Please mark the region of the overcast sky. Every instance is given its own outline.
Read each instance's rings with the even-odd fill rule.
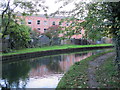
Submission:
[[[49,14],[54,12],[59,9],[58,9],[60,6],[63,6],[63,2],[60,2],[60,3],[55,3],[55,1],[57,1],[57,0],[45,0],[46,1],[45,4],[46,6],[48,6],[49,8],[47,13]],[[68,11],[72,9],[75,7],[74,4],[76,2],[78,3],[78,2],[90,2],[91,0],[72,0],[72,1],[75,1],[66,6],[63,9],[60,10],[65,10]],[[106,0],[106,1],[120,1],[120,0]],[[0,4],[1,2],[4,2],[8,0],[0,0]],[[40,12],[40,14],[43,14],[43,11]],[[59,1],[64,1],[64,0],[59,0]],[[101,1],[101,0],[96,0],[96,1]],[[30,1],[30,0],[27,0],[27,1]],[[11,0],[12,2],[13,0]],[[70,2],[71,0],[69,0]],[[24,0],[21,0],[24,1]],[[17,0],[16,1],[17,1]],[[26,0],[25,0],[26,1]],[[33,1],[33,0],[32,1]],[[39,1],[39,0],[38,0]],[[94,0],[95,1],[95,0]]]
[[[49,7],[48,11],[48,15],[49,14],[56,11],[56,9],[57,11],[59,7],[64,5],[63,4],[62,2],[56,3],[54,2],[57,0],[46,0],[45,5]],[[60,10],[70,10],[74,8],[74,4],[72,3],[70,3],[70,4],[66,6],[62,9]]]
[[[55,3],[56,0],[45,0],[45,3],[44,4],[45,4],[45,6],[48,6],[50,8],[48,9],[48,14],[55,12],[56,10],[58,10],[59,7],[62,6],[62,2],[59,3]],[[64,7],[64,9],[61,10],[71,10],[72,8],[74,8],[73,2],[72,4],[69,4],[68,6]],[[2,3],[2,2],[7,2],[8,0],[0,0],[0,3]],[[10,0],[11,1],[11,5],[14,0]],[[43,11],[40,12],[42,15]],[[27,0],[27,1],[31,1],[31,0]],[[21,0],[24,1],[24,0]],[[17,0],[16,0],[17,1]],[[26,0],[25,0],[26,1]],[[39,1],[39,0],[38,0]]]
[[[92,2],[90,1],[99,2],[103,1],[106,2],[116,2],[120,1],[120,0],[71,0],[73,1],[75,2],[71,3],[62,9],[63,10],[70,10],[74,8],[74,3],[77,2],[75,3],[82,2]],[[45,3],[48,7],[49,6],[48,14],[49,13],[56,11],[58,8],[58,7],[62,6],[62,2],[60,3],[56,3],[54,2],[58,0],[46,0],[45,1],[47,2]],[[65,1],[63,0],[59,0],[60,1]],[[69,1],[70,1],[70,0],[69,0]]]
[[[62,2],[56,3],[54,2],[57,0],[46,0],[45,4],[48,6],[49,6],[49,10],[48,13],[50,13],[55,11],[59,8],[57,7],[63,6],[63,2],[62,1],[65,1],[63,0],[60,1]],[[66,6],[62,8],[64,9],[60,9],[63,10],[67,10],[68,11],[74,8],[75,8],[74,3],[85,2],[90,2],[92,0],[68,0],[70,1],[74,1],[70,3]]]

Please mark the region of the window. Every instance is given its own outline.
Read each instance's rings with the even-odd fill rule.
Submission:
[[[40,28],[37,29],[40,30]]]
[[[37,20],[37,24],[39,25],[40,24],[40,20]]]
[[[75,26],[75,23],[72,23],[72,26]]]
[[[69,23],[66,23],[66,26],[69,26]]]
[[[45,28],[44,31],[45,32],[48,30]]]
[[[52,25],[55,25],[55,22],[53,22]]]
[[[21,24],[25,24],[25,22],[23,21],[21,21]]]
[[[15,20],[16,24],[18,21],[19,20]]]
[[[47,25],[47,21],[44,21],[44,25]]]
[[[43,29],[46,30],[48,29]]]
[[[59,21],[59,25],[62,25],[61,21],[60,23]]]
[[[32,24],[32,20],[28,20],[28,24]]]

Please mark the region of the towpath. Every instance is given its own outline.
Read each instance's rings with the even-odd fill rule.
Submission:
[[[92,61],[89,61],[88,75],[88,84],[90,88],[98,88],[99,84],[96,79],[95,74],[96,71],[99,66],[103,64],[106,59],[107,61],[107,58],[111,57],[109,56],[113,56],[116,54],[113,52],[109,53],[108,53],[99,57]]]

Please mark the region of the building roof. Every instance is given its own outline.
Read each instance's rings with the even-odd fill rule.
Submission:
[[[64,16],[45,16],[44,14],[40,14],[36,15],[37,14],[33,14],[31,15],[27,15],[29,16],[42,17],[55,18],[59,18],[62,19],[67,17]],[[18,16],[22,16],[22,14],[18,14]]]

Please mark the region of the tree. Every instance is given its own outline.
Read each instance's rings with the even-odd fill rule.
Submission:
[[[44,4],[43,6],[44,1],[42,0],[35,0],[31,1],[21,0],[6,0],[2,1],[2,3],[0,4],[0,8],[2,8],[1,11],[2,15],[1,13],[1,22],[2,22],[0,26],[1,26],[2,34],[2,39],[4,38],[11,22],[10,19],[11,21],[11,19],[15,21],[16,15],[18,14],[22,14],[24,17],[24,15],[28,15],[28,14],[30,15],[34,13],[36,13],[42,10],[44,10],[44,12],[46,12],[48,7],[47,8]],[[6,20],[4,23],[5,18]]]
[[[30,62],[26,61],[22,61],[19,63],[15,63],[7,64],[9,63],[2,65],[2,76],[3,74],[2,78],[4,82],[4,85],[0,87],[4,87],[6,89],[15,87],[16,88],[25,88],[26,85],[28,81],[29,76],[29,72],[31,68]],[[22,85],[21,82],[20,81],[22,81]]]
[[[48,38],[49,36],[50,41],[50,45],[52,45],[54,37],[55,38],[59,38],[59,31],[61,30],[59,25],[54,25],[50,27],[46,30],[48,31],[45,31],[44,36],[45,34]]]
[[[5,50],[2,50],[6,52],[7,51],[9,51],[9,49],[18,49],[28,47],[28,44],[30,40],[30,34],[31,28],[28,26],[21,24],[21,25],[17,23],[14,23],[16,22],[12,19],[9,20],[10,21],[9,25],[9,29],[8,27],[7,30],[5,33],[4,37],[2,41],[3,41],[3,45],[4,45],[4,41],[9,44],[8,49],[6,46]],[[8,23],[8,17],[4,18],[4,24],[3,22],[4,25],[2,26],[6,25],[7,21]],[[1,34],[3,35],[3,31]]]
[[[1,37],[4,42],[6,36],[10,36],[10,42],[13,47],[10,48],[16,48],[27,47],[27,44],[29,40],[29,34],[28,29],[29,29],[28,27],[23,25],[20,25],[15,21],[19,19],[22,20],[16,16],[19,14],[22,14],[24,16],[33,14],[37,13],[36,14],[42,10],[45,12],[47,12],[47,8],[49,8],[44,5],[44,0],[35,0],[31,1],[21,0],[5,0],[1,2],[0,5],[1,19],[0,17],[1,24],[0,22]],[[18,45],[21,47],[16,46]]]
[[[84,21],[79,19],[78,19],[74,17],[70,17],[66,18],[60,21],[66,23],[67,26],[63,27],[65,26],[61,27],[61,29],[60,33],[64,34],[63,35],[63,37],[61,38],[65,39],[69,39],[74,35],[79,35],[84,33],[82,33],[83,27],[81,27],[80,23]]]
[[[40,39],[39,36],[42,35],[37,29],[33,29],[35,30],[31,30],[30,35],[31,40],[30,43],[30,47],[39,47],[40,46],[39,43],[40,43],[39,40]]]
[[[97,35],[101,34],[101,35],[109,37],[112,37],[113,39],[114,44],[116,49],[116,59],[115,61],[118,65],[119,67],[120,63],[120,15],[119,17],[120,13],[120,2],[103,2],[99,3],[95,3],[87,4],[88,14],[89,15],[85,18],[86,22],[83,22],[83,26],[85,29],[86,30],[92,32],[96,31],[97,32],[99,33]],[[93,33],[94,37],[96,33]]]
[[[110,37],[113,38],[113,41],[116,49],[116,60],[115,61],[116,62],[120,70],[120,2],[102,2],[102,1],[101,2],[90,2],[90,3],[78,3],[76,5],[78,5],[78,6],[76,6],[77,7],[72,10],[72,12],[76,13],[74,15],[76,17],[77,16],[78,19],[79,17],[82,19],[84,18],[84,22],[80,23],[80,24],[75,24],[75,26],[80,26],[80,27],[83,27],[85,30],[87,37],[89,37],[89,38],[93,38],[93,39],[96,38],[96,36],[98,37],[98,35],[101,37],[102,36],[103,37],[104,36]],[[63,0],[66,1],[64,2],[65,5],[65,2],[70,2],[66,0]],[[83,12],[85,12],[83,17]],[[82,18],[81,18],[81,14],[82,14]],[[81,11],[84,11],[81,13]],[[91,37],[91,36],[94,36],[94,37]],[[71,11],[69,13],[71,13]],[[98,34],[96,35],[96,34]],[[68,3],[67,3],[68,4]],[[82,8],[81,8],[82,7]],[[72,14],[73,15],[73,14]],[[79,16],[80,15],[80,16]],[[79,30],[79,29],[78,29]],[[71,32],[72,33],[72,32]]]
[[[9,28],[6,33],[7,34],[9,35],[9,41],[11,45],[10,44],[11,47],[9,48],[14,49],[18,49],[28,47],[29,42],[28,44],[29,40],[30,42],[30,32],[31,28],[27,26],[23,25],[19,25],[13,24],[15,25],[10,25]]]

